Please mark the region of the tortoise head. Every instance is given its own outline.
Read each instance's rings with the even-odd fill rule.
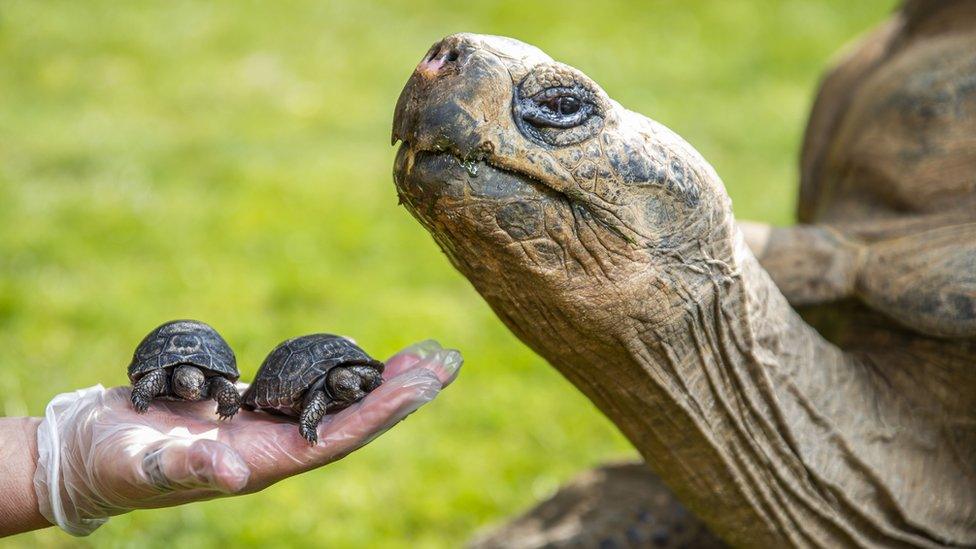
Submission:
[[[453,262],[505,318],[531,294],[541,301],[563,300],[566,307],[585,306],[575,316],[599,314],[598,309],[659,295],[664,305],[638,314],[670,317],[668,302],[688,302],[688,294],[708,286],[715,270],[722,271],[732,251],[735,234],[729,198],[713,169],[690,145],[662,125],[622,107],[581,71],[553,60],[539,49],[509,38],[458,33],[434,44],[410,77],[396,105],[392,138],[402,141],[395,160],[394,177],[401,200],[428,230]],[[686,289],[682,295],[667,289],[678,283]],[[508,300],[500,311],[496,299]]]
[[[200,368],[193,365],[185,364],[176,367],[173,372],[172,377],[172,389],[174,394],[188,401],[196,401],[204,399],[207,382],[205,376]]]
[[[329,394],[341,403],[351,403],[359,401],[382,383],[382,370],[372,365],[357,365],[339,366],[329,371],[326,378],[326,384]]]

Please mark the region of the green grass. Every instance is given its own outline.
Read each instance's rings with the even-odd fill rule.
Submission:
[[[236,349],[246,379],[271,347],[288,336],[323,329],[351,335],[378,357],[428,336],[464,350],[466,366],[458,382],[434,402],[384,437],[344,461],[274,486],[261,494],[117,517],[81,543],[109,547],[313,544],[332,546],[450,547],[460,545],[478,527],[507,517],[548,493],[579,470],[608,459],[636,455],[610,423],[564,380],[510,335],[397,201],[391,179],[390,124],[393,104],[410,71],[434,40],[457,31],[505,34],[530,42],[596,78],[619,102],[668,124],[699,148],[725,178],[739,216],[789,223],[797,184],[796,153],[815,83],[830,57],[842,44],[887,16],[895,1],[715,1],[605,2],[432,2],[149,2],[4,0],[0,2],[0,406],[5,415],[39,414],[53,394],[94,383],[121,384],[133,345],[156,324],[174,317],[199,317],[217,326]],[[4,540],[14,546],[67,545],[80,541],[52,529]]]

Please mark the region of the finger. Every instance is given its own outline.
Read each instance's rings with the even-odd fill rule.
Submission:
[[[228,446],[216,441],[203,439],[191,442],[185,441],[174,441],[146,453],[142,460],[142,471],[148,484],[160,492],[179,490],[210,489],[225,493],[235,493],[244,488],[250,475],[250,470],[239,454]]]
[[[441,345],[435,340],[429,339],[411,345],[403,349],[386,361],[386,367],[384,373],[384,379],[390,379],[402,373],[413,366],[419,361],[441,350]]]
[[[421,406],[434,399],[442,388],[455,378],[463,361],[458,351],[441,349],[437,342],[427,341],[405,349],[390,359],[386,373],[400,371],[398,375],[390,377],[361,401],[334,415],[325,416],[317,429],[318,443],[312,447],[299,434],[293,423],[287,422],[278,423],[258,437],[238,435],[235,447],[244,448],[254,472],[248,491],[257,491],[286,477],[321,466],[341,458],[371,441]]]
[[[441,381],[443,386],[450,384],[455,378],[463,360],[459,351],[452,349],[443,349],[439,343],[433,340],[426,340],[406,348],[402,350],[387,361],[383,379],[391,379],[406,371],[419,367],[423,367],[434,372]]]
[[[420,360],[414,364],[411,370],[418,370],[422,369],[430,372],[441,382],[441,388],[447,387],[455,380],[463,363],[463,359],[459,351],[452,349],[441,349],[435,353]]]

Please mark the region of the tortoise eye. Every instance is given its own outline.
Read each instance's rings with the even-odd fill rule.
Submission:
[[[581,81],[547,87],[540,89],[538,79],[531,74],[518,85],[515,91],[512,104],[512,114],[520,132],[528,138],[538,143],[553,146],[563,146],[583,141],[595,135],[603,125],[603,107],[597,89]],[[525,87],[530,87],[532,93],[525,93]]]
[[[588,100],[584,91],[575,87],[555,87],[544,90],[533,97],[521,99],[521,104],[517,106],[521,118],[538,127],[561,128],[571,128],[583,124],[594,109],[592,102]]]
[[[561,96],[555,102],[555,110],[561,115],[571,115],[577,113],[580,109],[582,104],[576,97],[568,96]]]

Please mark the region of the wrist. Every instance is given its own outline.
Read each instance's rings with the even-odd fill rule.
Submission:
[[[0,463],[3,469],[0,475],[0,536],[9,535],[50,526],[50,524],[40,512],[33,482],[38,457],[37,442],[37,430],[42,418],[30,417],[0,418],[0,439],[3,443],[0,447]]]

